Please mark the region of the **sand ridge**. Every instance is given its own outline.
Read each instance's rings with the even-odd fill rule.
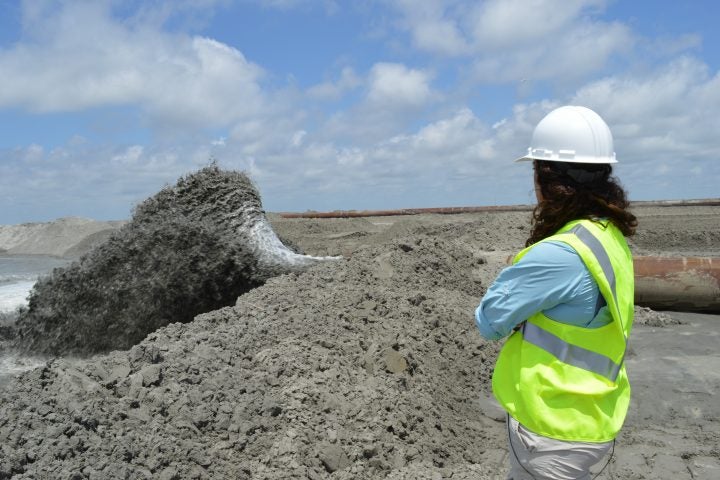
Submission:
[[[0,225],[0,253],[16,255],[46,255],[75,258],[103,242],[112,232],[124,225],[125,221],[98,221],[76,217],[66,217],[51,222],[37,223],[28,223],[17,225]]]

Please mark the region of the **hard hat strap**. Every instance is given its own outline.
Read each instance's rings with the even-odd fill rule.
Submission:
[[[602,168],[595,170],[590,170],[583,168],[578,168],[576,164],[560,162],[553,162],[552,168],[557,172],[564,175],[579,184],[587,184],[601,179],[607,176],[609,172],[609,168],[604,164]]]

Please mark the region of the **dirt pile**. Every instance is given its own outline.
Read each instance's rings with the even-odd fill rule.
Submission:
[[[652,327],[664,327],[670,325],[676,325],[681,323],[681,322],[665,313],[655,311],[649,308],[636,305],[634,311],[634,317],[633,321],[634,325],[644,325]]]
[[[477,416],[479,385],[487,386],[497,345],[484,343],[477,333],[470,313],[485,289],[479,271],[488,267],[486,259],[448,234],[448,227],[440,227],[441,235],[429,228],[379,247],[362,249],[348,260],[316,267],[306,273],[281,276],[239,298],[235,306],[202,315],[190,324],[173,324],[161,329],[130,350],[73,363],[60,359],[21,378],[15,387],[1,393],[0,436],[4,461],[0,472],[18,474],[18,478],[45,477],[64,478],[72,472],[83,472],[79,478],[285,478],[323,478],[335,471],[333,478],[382,478],[391,474],[417,478],[465,465],[482,464],[489,454],[498,455],[484,428],[491,418]],[[466,478],[478,478],[478,467],[471,467]]]
[[[635,236],[629,240],[634,254],[641,255],[700,256],[720,256],[720,221],[718,217],[719,208],[715,206],[671,207],[638,207],[633,211],[640,216],[640,225]]]

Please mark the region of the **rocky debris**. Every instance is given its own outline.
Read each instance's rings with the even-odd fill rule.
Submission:
[[[385,368],[387,372],[394,373],[401,373],[405,371],[408,367],[408,363],[406,359],[397,351],[392,348],[386,348],[383,353]]]
[[[655,327],[665,327],[669,325],[680,324],[681,321],[672,317],[665,313],[655,311],[649,308],[636,305],[634,311],[634,324]]]
[[[329,474],[345,468],[351,465],[351,462],[342,447],[336,444],[332,444],[324,443],[319,448],[318,458]]]

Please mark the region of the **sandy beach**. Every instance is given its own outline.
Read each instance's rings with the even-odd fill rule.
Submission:
[[[472,314],[484,292],[512,254],[521,249],[529,231],[529,212],[490,213],[327,219],[286,219],[271,213],[268,218],[282,239],[311,255],[343,257],[300,272],[282,275],[239,297],[235,305],[200,315],[188,324],[173,323],[154,332],[133,348],[83,359],[58,358],[9,382],[0,392],[0,478],[319,479],[502,479],[507,465],[504,415],[492,398],[489,381],[500,344],[485,342],[476,330]],[[631,409],[609,465],[599,479],[720,479],[720,405],[715,399],[720,390],[720,315],[653,311],[638,308],[627,365],[633,392]],[[720,207],[635,207],[641,225],[630,246],[635,255],[720,256]]]

